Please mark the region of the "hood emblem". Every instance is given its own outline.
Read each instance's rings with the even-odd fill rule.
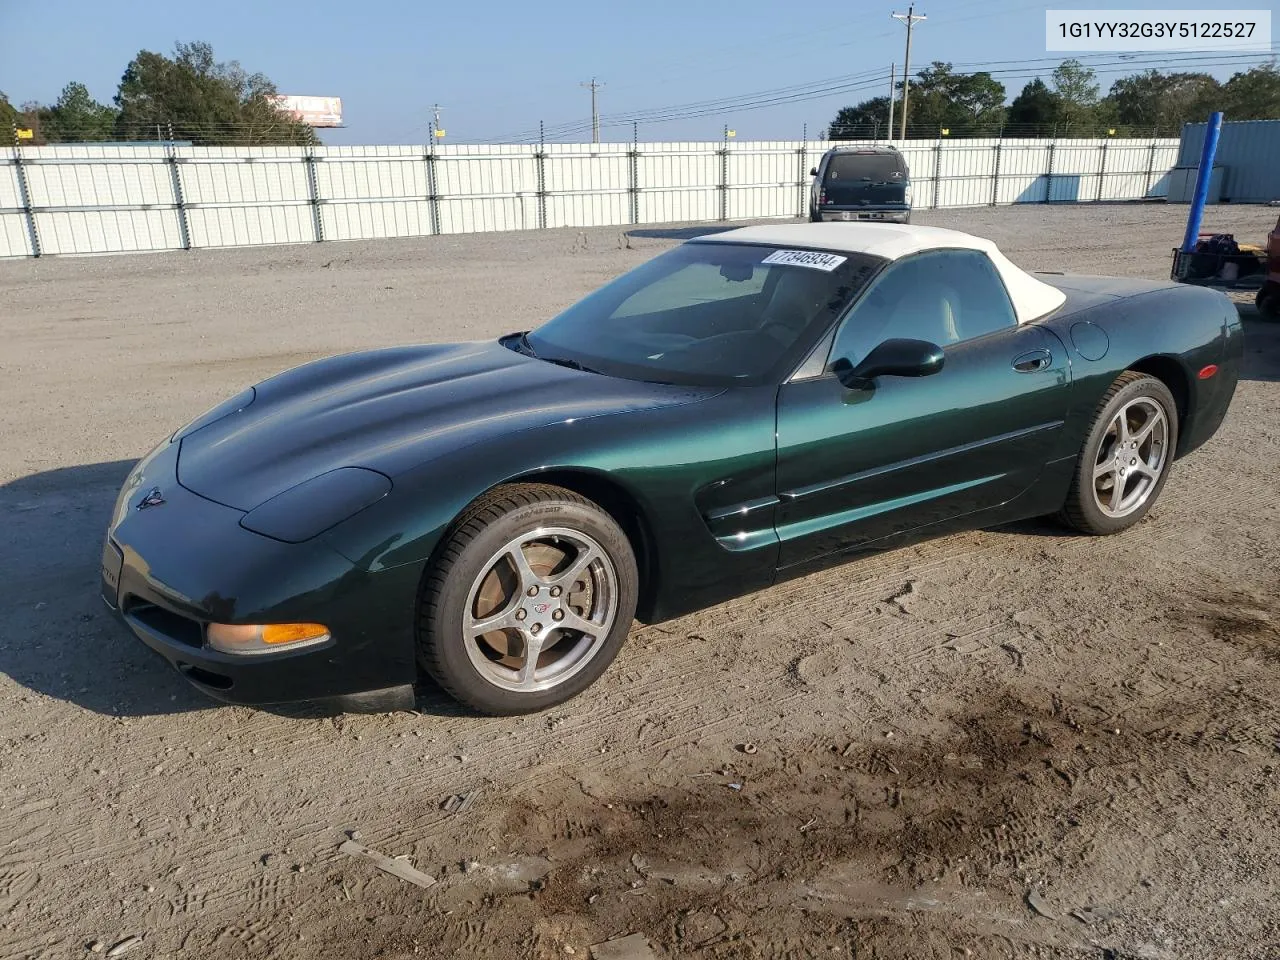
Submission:
[[[154,487],[136,504],[136,509],[140,511],[155,506],[163,504],[166,502],[159,487]]]

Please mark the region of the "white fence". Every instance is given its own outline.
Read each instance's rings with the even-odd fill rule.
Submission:
[[[831,143],[750,141],[543,146],[225,147],[83,145],[14,148],[0,159],[0,257],[110,253],[415,236],[553,227],[578,227],[806,216],[810,169]],[[944,140],[907,142],[903,149],[914,183],[914,205],[919,209],[1024,203],[1130,200],[1167,194],[1167,175],[1177,158],[1179,140]]]

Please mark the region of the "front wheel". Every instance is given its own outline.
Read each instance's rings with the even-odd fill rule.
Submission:
[[[615,658],[633,621],[638,591],[637,565],[628,538],[612,518],[592,502],[566,489],[540,484],[513,484],[498,488],[472,505],[458,522],[423,584],[418,621],[419,665],[456,699],[484,713],[508,716],[542,710],[572,698],[596,680]]]
[[[1103,535],[1121,532],[1139,522],[1151,509],[1164,486],[1177,444],[1178,418],[1175,399],[1162,381],[1138,372],[1126,371],[1114,381],[1102,398],[1081,451],[1072,484],[1061,513],[1062,520],[1084,534]]]

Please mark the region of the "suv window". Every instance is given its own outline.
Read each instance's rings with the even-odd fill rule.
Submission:
[[[873,181],[902,180],[906,175],[906,168],[902,156],[895,154],[855,154],[845,153],[831,155],[824,177],[824,181],[869,179]]]
[[[844,357],[855,365],[884,340],[895,338],[922,339],[944,347],[1018,325],[1005,287],[990,259],[981,251],[947,250],[916,255],[888,267],[858,301],[843,322],[828,360],[829,364]]]

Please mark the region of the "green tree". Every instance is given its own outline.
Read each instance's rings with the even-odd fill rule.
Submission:
[[[1234,74],[1222,88],[1221,108],[1225,113],[1225,120],[1280,119],[1280,72],[1274,62]]]
[[[237,62],[217,62],[208,43],[177,44],[172,59],[150,51],[140,51],[124,72],[115,100],[119,110],[115,134],[121,139],[155,139],[158,130],[167,137],[171,124],[173,137],[203,144],[303,144],[316,142],[314,131],[278,110],[270,98],[276,94],[275,86],[263,73],[249,73]]]
[[[1149,134],[1154,131],[1166,136],[1176,134],[1183,123],[1203,121],[1222,99],[1222,88],[1212,76],[1202,73],[1164,73],[1154,68],[1141,73],[1118,79],[1112,86],[1107,99],[1113,109],[1116,120],[1134,133]]]
[[[1058,100],[1058,112],[1055,122],[1060,128],[1057,133],[1067,135],[1077,131],[1082,135],[1089,133],[1095,124],[1099,90],[1095,72],[1074,59],[1064,60],[1052,73],[1053,92]]]
[[[1008,108],[1006,120],[1008,135],[1035,137],[1051,134],[1060,114],[1060,99],[1038,76],[1026,85]]]
[[[908,136],[931,138],[939,134],[940,129],[949,129],[951,136],[973,136],[995,133],[1004,123],[1006,89],[988,73],[961,74],[954,72],[951,64],[935,61],[931,66],[920,71],[912,82],[909,97]]]
[[[66,84],[54,106],[39,108],[40,123],[45,142],[79,142],[108,140],[112,138],[116,117],[116,110],[94,100],[85,86],[77,82]]]
[[[886,95],[863,101],[855,106],[841,108],[830,125],[828,131],[828,139],[835,140],[871,139],[887,135],[888,125],[889,99]]]
[[[12,105],[4,92],[0,90],[0,137],[6,140],[12,136],[12,128],[16,124],[18,112]]]

